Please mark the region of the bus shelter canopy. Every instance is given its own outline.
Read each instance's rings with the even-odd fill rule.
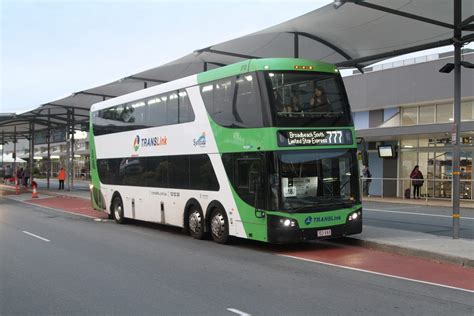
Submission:
[[[323,61],[335,64],[341,67],[358,68],[362,73],[364,67],[381,60],[407,53],[453,44],[454,18],[454,8],[453,1],[439,0],[340,0],[301,16],[257,32],[228,41],[200,49],[164,65],[123,78],[108,84],[77,92],[63,98],[46,103],[24,113],[0,116],[0,133],[5,141],[11,141],[15,137],[27,137],[33,122],[36,130],[68,125],[81,125],[84,129],[88,120],[88,113],[92,104],[159,84],[250,58],[277,57],[297,57]],[[474,1],[464,0],[462,4],[462,34],[462,42],[468,42],[474,40]]]

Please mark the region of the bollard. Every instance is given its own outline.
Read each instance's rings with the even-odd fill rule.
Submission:
[[[31,185],[33,191],[32,192],[32,198],[37,198],[39,197],[37,191],[37,184],[34,180],[33,182],[32,180]]]

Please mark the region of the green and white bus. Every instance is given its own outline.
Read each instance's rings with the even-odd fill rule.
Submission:
[[[93,208],[107,212],[118,224],[133,219],[183,227],[195,238],[201,239],[209,235],[217,242],[224,243],[232,236],[273,243],[287,243],[355,234],[362,232],[362,208],[359,194],[357,147],[349,103],[340,74],[334,65],[302,59],[272,58],[247,60],[97,103],[91,107],[90,133],[91,187]]]

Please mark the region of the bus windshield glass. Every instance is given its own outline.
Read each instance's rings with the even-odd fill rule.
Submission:
[[[335,126],[346,126],[351,125],[350,111],[345,92],[343,87],[342,80],[338,74],[333,74],[309,72],[291,72],[287,71],[283,72],[274,71],[272,72],[265,72],[265,80],[269,89],[269,98],[272,110],[276,119],[276,125],[282,127],[302,127]]]
[[[313,210],[319,207],[327,208],[330,207],[340,207],[349,206],[355,202],[358,195],[357,176],[357,169],[352,150],[315,150],[311,151],[285,152],[278,152],[275,158],[279,175],[280,181],[273,181],[271,190],[274,200],[280,202],[277,209],[288,211]]]

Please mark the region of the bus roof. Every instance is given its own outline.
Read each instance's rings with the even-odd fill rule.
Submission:
[[[309,71],[333,73],[338,73],[338,68],[334,65],[322,62],[296,58],[263,58],[261,59],[251,59],[204,72],[197,75],[197,80],[199,84],[224,78],[237,75],[260,70],[265,71],[283,71],[287,70],[298,71]]]

